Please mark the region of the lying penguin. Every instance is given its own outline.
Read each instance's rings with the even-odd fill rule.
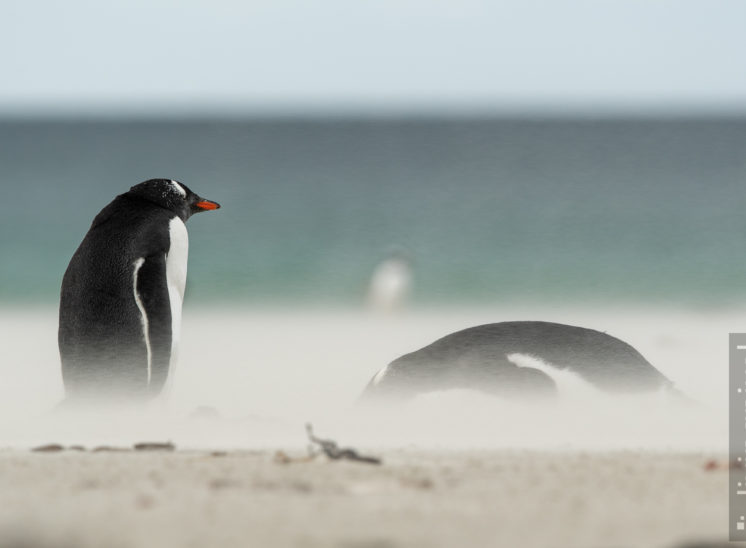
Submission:
[[[466,329],[446,336],[421,349],[398,358],[376,374],[363,392],[362,401],[405,401],[424,393],[453,389],[474,389],[504,398],[550,398],[558,391],[551,371],[563,371],[573,373],[598,390],[609,393],[640,393],[664,390],[676,392],[671,381],[656,369],[632,346],[608,334],[590,329],[555,323],[535,321],[516,321],[483,325]],[[517,354],[538,360],[537,367],[523,366],[513,363]]]
[[[70,261],[62,282],[60,306],[58,339],[64,386],[68,398],[152,397],[160,392],[169,374],[179,338],[182,305],[187,273],[188,239],[185,222],[192,214],[219,208],[217,203],[200,197],[181,183],[166,179],[152,179],[134,186],[127,192],[118,196],[95,217],[90,229]]]

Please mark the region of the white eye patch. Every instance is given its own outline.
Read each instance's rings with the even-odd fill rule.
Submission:
[[[171,180],[171,184],[176,191],[178,193],[182,196],[186,198],[187,194],[185,190],[177,181]]]

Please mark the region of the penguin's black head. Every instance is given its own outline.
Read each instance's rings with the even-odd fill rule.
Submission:
[[[147,200],[172,211],[185,221],[194,213],[221,208],[218,203],[200,197],[184,185],[176,181],[167,179],[152,179],[133,186],[126,195],[136,196]]]

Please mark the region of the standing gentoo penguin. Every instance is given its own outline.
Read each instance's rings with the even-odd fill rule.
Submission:
[[[562,324],[537,321],[513,321],[476,326],[448,335],[421,349],[398,358],[376,374],[361,395],[364,401],[381,400],[405,401],[423,393],[453,389],[473,389],[506,398],[547,397],[556,394],[556,372],[570,372],[599,391],[611,393],[639,393],[668,389],[676,393],[672,382],[647,361],[636,349],[621,340],[599,331]],[[518,355],[538,360],[534,367],[517,365],[514,361]]]
[[[194,213],[220,208],[219,204],[200,197],[178,182],[166,179],[152,179],[134,186],[127,192],[118,196],[95,217],[88,232],[69,263],[62,282],[58,339],[65,390],[71,399],[120,397],[129,398],[153,397],[160,392],[166,380],[179,337],[182,307],[187,272],[188,236],[184,222]]]

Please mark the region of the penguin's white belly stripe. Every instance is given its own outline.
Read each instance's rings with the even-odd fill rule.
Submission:
[[[166,274],[172,321],[171,337],[172,341],[170,365],[175,363],[177,356],[181,322],[182,306],[186,283],[188,252],[188,233],[185,225],[179,217],[174,217],[169,223],[170,247],[166,257]]]
[[[146,311],[138,290],[138,277],[139,271],[145,261],[144,258],[139,258],[134,262],[133,283],[133,293],[136,304],[141,314],[141,322],[143,333],[143,338],[146,346],[147,356],[147,382],[150,384],[152,369],[152,353],[149,334],[149,323]]]

